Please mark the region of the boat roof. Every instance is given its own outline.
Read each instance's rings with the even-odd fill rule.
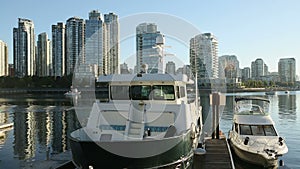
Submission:
[[[172,75],[174,74],[114,74],[112,75],[103,75],[98,78],[97,82],[136,82],[143,81],[150,82],[156,81],[171,82],[178,81],[183,82],[189,84],[193,84],[194,82],[184,74]]]
[[[272,119],[269,115],[263,115],[265,116],[259,115],[234,115],[234,119],[233,117],[234,122],[240,124],[257,125],[273,125],[274,123]]]
[[[236,99],[235,97],[235,102],[237,102],[247,100],[255,100],[264,101],[270,103],[270,101],[268,99],[260,97],[237,97]]]

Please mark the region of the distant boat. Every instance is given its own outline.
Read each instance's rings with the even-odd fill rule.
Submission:
[[[266,91],[265,94],[268,95],[276,95],[276,91],[272,90],[268,91]]]
[[[279,136],[275,128],[274,123],[270,116],[268,112],[269,104],[269,100],[262,98],[253,97],[249,98],[243,97],[241,98],[235,98],[236,104],[235,112],[233,118],[233,125],[229,135],[230,144],[233,150],[238,157],[247,162],[266,167],[272,167],[278,165],[278,157],[282,156],[288,152],[288,148],[283,138]]]
[[[69,96],[76,96],[81,94],[80,90],[79,92],[77,88],[73,88],[71,85],[71,90],[65,93],[64,95]]]

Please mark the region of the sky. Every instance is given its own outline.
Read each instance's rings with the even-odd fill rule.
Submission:
[[[176,58],[165,58],[170,60],[177,59],[185,63],[189,61],[188,41],[182,40],[171,33],[162,31],[170,31],[177,28],[178,35],[184,32],[189,36],[198,31],[190,31],[196,29],[202,33],[209,32],[214,34],[218,40],[219,56],[230,54],[236,55],[240,63],[241,68],[251,66],[251,62],[258,58],[262,58],[269,67],[269,72],[277,71],[278,62],[280,58],[294,57],[296,61],[297,70],[296,74],[300,75],[300,1],[296,0],[253,0],[249,1],[235,0],[212,0],[208,1],[196,0],[192,1],[188,0],[153,0],[149,1],[135,0],[119,1],[121,0],[84,0],[53,0],[49,1],[31,0],[22,1],[20,0],[2,0],[0,7],[0,39],[8,44],[9,48],[9,62],[12,64],[13,28],[17,26],[18,18],[25,18],[30,19],[34,22],[36,38],[39,33],[46,32],[51,38],[51,25],[60,22],[66,22],[67,19],[73,16],[77,16],[84,19],[88,19],[88,13],[92,10],[96,9],[103,13],[115,12],[119,17],[121,22],[120,27],[122,35],[122,28],[132,26],[132,31],[130,36],[126,37],[121,37],[121,62],[126,62],[134,58],[135,46],[134,34],[136,25],[132,25],[124,23],[128,18],[135,18],[131,16],[143,16],[148,13],[160,14],[166,16],[166,20],[160,20],[168,22],[165,26],[158,25],[158,29],[167,35],[166,44],[172,46],[170,49],[166,49],[166,52],[175,54]],[[173,27],[180,21],[189,24],[189,30],[185,31],[184,27]],[[173,24],[167,17],[176,18]],[[149,22],[156,22],[157,18],[153,17]],[[170,25],[168,30],[162,27]]]

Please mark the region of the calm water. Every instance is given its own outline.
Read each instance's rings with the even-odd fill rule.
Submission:
[[[27,162],[37,160],[45,160],[48,148],[50,148],[50,153],[54,154],[63,152],[69,149],[68,136],[72,131],[80,126],[77,120],[76,113],[73,111],[66,111],[73,106],[72,99],[59,95],[47,95],[43,94],[39,95],[30,95],[20,94],[18,95],[14,95],[0,96],[0,119],[0,123],[8,123],[12,122],[14,124],[14,128],[6,133],[4,137],[0,139],[0,169],[15,168],[21,168],[26,165]]]
[[[69,150],[68,135],[74,130],[80,127],[75,111],[66,111],[73,106],[73,99],[59,95],[46,95],[10,95],[4,96],[0,95],[0,119],[0,123],[6,123],[10,122],[14,123],[14,128],[6,133],[4,137],[0,139],[0,168],[22,168],[28,161],[41,160],[45,160],[48,147],[50,148],[51,155]],[[278,92],[277,95],[269,96],[271,103],[271,115],[276,124],[276,127],[281,136],[285,138],[289,148],[289,152],[283,158],[286,165],[291,168],[300,168],[300,119],[296,117],[300,115],[300,92],[290,92],[288,95],[283,92]],[[227,94],[226,105],[224,109],[220,126],[221,130],[227,135],[227,133],[231,127],[233,104],[233,98],[237,95],[248,95],[261,96],[265,93],[237,93],[235,94]],[[244,165],[241,161],[238,165]],[[207,100],[202,101],[207,103]]]

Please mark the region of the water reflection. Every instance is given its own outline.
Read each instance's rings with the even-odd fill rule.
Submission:
[[[296,101],[296,95],[278,95],[278,110],[279,118],[283,120],[297,121],[296,120],[297,116],[296,115],[296,108],[297,110]]]
[[[12,129],[12,127],[8,127],[10,128],[0,130],[0,145],[3,145],[5,142],[7,138],[8,132],[8,131]],[[0,113],[0,124],[7,124],[8,122],[8,117],[9,119],[8,113]]]
[[[49,146],[51,153],[58,153],[63,152],[69,149],[68,140],[68,136],[70,132],[79,127],[78,121],[74,112],[61,111],[57,112],[38,112],[15,112],[14,115],[14,120],[13,120],[15,128],[14,129],[14,151],[15,157],[17,157],[21,160],[28,159],[36,156],[37,148],[39,152],[45,152]]]
[[[75,99],[57,95],[11,95],[4,98],[0,98],[0,124],[13,122],[14,126],[13,130],[4,132],[4,137],[0,138],[0,168],[21,168],[17,166],[19,161],[30,159],[45,160],[48,147],[50,148],[50,153],[59,153],[70,149],[69,144],[68,135],[74,130],[80,127],[77,117],[79,114],[84,120],[88,116],[90,107],[89,96],[82,94],[79,102]],[[288,94],[272,96],[270,99],[272,108],[271,115],[276,124],[278,130],[286,138],[289,148],[289,153],[283,157],[288,166],[294,168],[299,167],[298,163],[299,159],[298,155],[300,151],[298,144],[300,138],[299,133],[300,123],[297,119],[297,106],[299,111],[299,94],[294,95]],[[223,132],[227,132],[231,128],[234,103],[234,98],[237,97],[233,94],[226,97],[226,105],[224,109],[221,122],[220,127]],[[208,115],[211,110],[210,106],[209,95],[201,96],[201,104],[203,109],[204,121]],[[238,96],[250,96],[260,95],[260,93],[239,93]],[[245,169],[247,165],[242,162],[237,162],[238,166],[243,166]],[[78,110],[71,109],[74,103],[78,105]],[[298,101],[296,101],[296,96],[298,96]],[[11,167],[12,164],[17,167]],[[293,126],[293,130],[289,129]],[[291,123],[286,122],[291,120]]]
[[[57,95],[50,95],[46,97],[38,95],[24,95],[18,96],[14,95],[10,95],[6,98],[0,98],[0,124],[8,123],[12,122],[14,127],[12,131],[4,132],[4,136],[0,134],[0,144],[6,145],[5,141],[12,145],[12,149],[0,147],[0,156],[11,154],[13,155],[13,159],[4,158],[12,162],[20,160],[25,160],[33,158],[36,159],[46,159],[46,152],[49,148],[51,154],[64,152],[69,149],[69,143],[68,136],[71,132],[80,127],[80,125],[77,119],[75,111],[65,111],[71,107],[72,107],[73,101],[72,99]],[[0,165],[4,167],[10,162],[6,161]]]

